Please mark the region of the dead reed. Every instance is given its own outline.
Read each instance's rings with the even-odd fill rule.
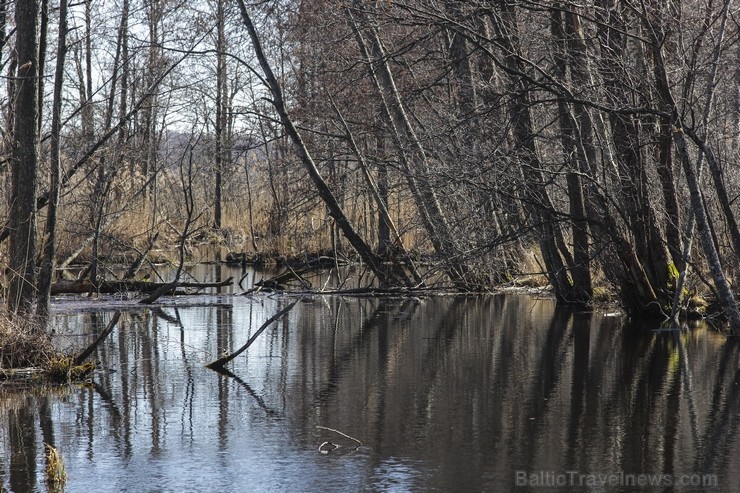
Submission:
[[[45,443],[46,455],[46,480],[50,491],[61,491],[61,488],[67,480],[67,477],[63,458],[57,449],[51,445]]]

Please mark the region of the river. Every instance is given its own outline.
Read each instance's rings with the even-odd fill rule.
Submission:
[[[65,492],[388,491],[636,491],[729,491],[740,489],[740,405],[738,341],[703,325],[686,332],[657,332],[628,323],[615,313],[580,313],[557,308],[552,300],[517,294],[396,298],[314,296],[303,298],[285,317],[265,331],[247,351],[226,366],[231,374],[219,374],[204,365],[244,344],[266,319],[297,298],[283,295],[240,296],[238,287],[224,293],[164,298],[150,308],[116,296],[100,300],[76,298],[55,299],[52,315],[59,343],[71,347],[87,344],[117,310],[123,312],[118,326],[97,352],[98,367],[90,384],[52,389],[0,389],[0,490],[9,492],[46,491],[44,443],[54,444],[63,457],[68,478]],[[326,454],[327,442],[340,446]]]

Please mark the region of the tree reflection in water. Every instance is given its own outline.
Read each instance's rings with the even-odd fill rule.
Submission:
[[[69,491],[286,490],[296,491],[419,490],[508,490],[515,486],[515,471],[596,473],[717,474],[721,491],[735,485],[740,475],[738,426],[738,342],[703,327],[686,332],[656,333],[613,317],[556,309],[551,301],[518,296],[359,299],[321,296],[299,304],[220,374],[203,367],[223,351],[236,349],[268,318],[291,299],[216,295],[199,305],[174,304],[125,311],[119,328],[98,351],[99,368],[92,384],[59,391],[4,389],[0,395],[2,450],[0,468],[3,488],[12,492],[43,490],[43,442],[53,444],[65,458]],[[58,331],[67,335],[88,334],[104,326],[110,312],[56,311]],[[318,427],[328,427],[363,441],[361,448],[337,434]],[[343,446],[326,454],[316,452],[326,440]]]

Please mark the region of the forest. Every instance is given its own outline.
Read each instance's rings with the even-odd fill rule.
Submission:
[[[740,242],[737,214],[740,113],[740,2],[733,0],[590,0],[568,1],[489,0],[309,0],[0,0],[0,169],[5,308],[8,319],[48,315],[52,287],[64,266],[83,265],[82,276],[96,287],[111,276],[110,266],[170,250],[174,264],[188,260],[191,245],[201,241],[223,246],[247,259],[281,259],[324,254],[356,262],[368,271],[367,285],[402,292],[423,287],[476,294],[524,282],[547,284],[559,302],[585,308],[609,299],[631,314],[676,320],[683,309],[706,304],[734,330],[740,329],[740,316],[735,298]]]

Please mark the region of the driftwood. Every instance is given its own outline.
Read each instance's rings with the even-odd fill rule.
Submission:
[[[334,257],[323,256],[310,260],[300,267],[294,268],[286,264],[287,271],[268,279],[262,279],[254,283],[254,287],[243,294],[251,294],[261,291],[284,291],[288,288],[287,283],[294,281],[299,281],[303,290],[310,290],[312,284],[302,276],[306,274],[333,267],[340,262]]]
[[[323,426],[316,426],[316,428],[331,431],[351,440],[357,443],[359,447],[363,445],[361,441],[338,430],[331,428]]]
[[[292,309],[295,304],[301,300],[297,300],[281,310],[266,321],[249,339],[246,344],[233,353],[227,355],[205,366],[216,371],[235,358],[249,347],[266,328],[281,317],[283,315]]]
[[[82,294],[92,292],[97,292],[105,294],[128,292],[153,293],[159,290],[167,287],[172,291],[179,289],[194,289],[215,288],[228,286],[233,283],[233,277],[220,282],[202,283],[188,282],[164,283],[145,281],[128,280],[120,281],[104,281],[97,284],[85,279],[72,281],[66,280],[61,280],[52,284],[51,291],[51,295],[66,294]]]

